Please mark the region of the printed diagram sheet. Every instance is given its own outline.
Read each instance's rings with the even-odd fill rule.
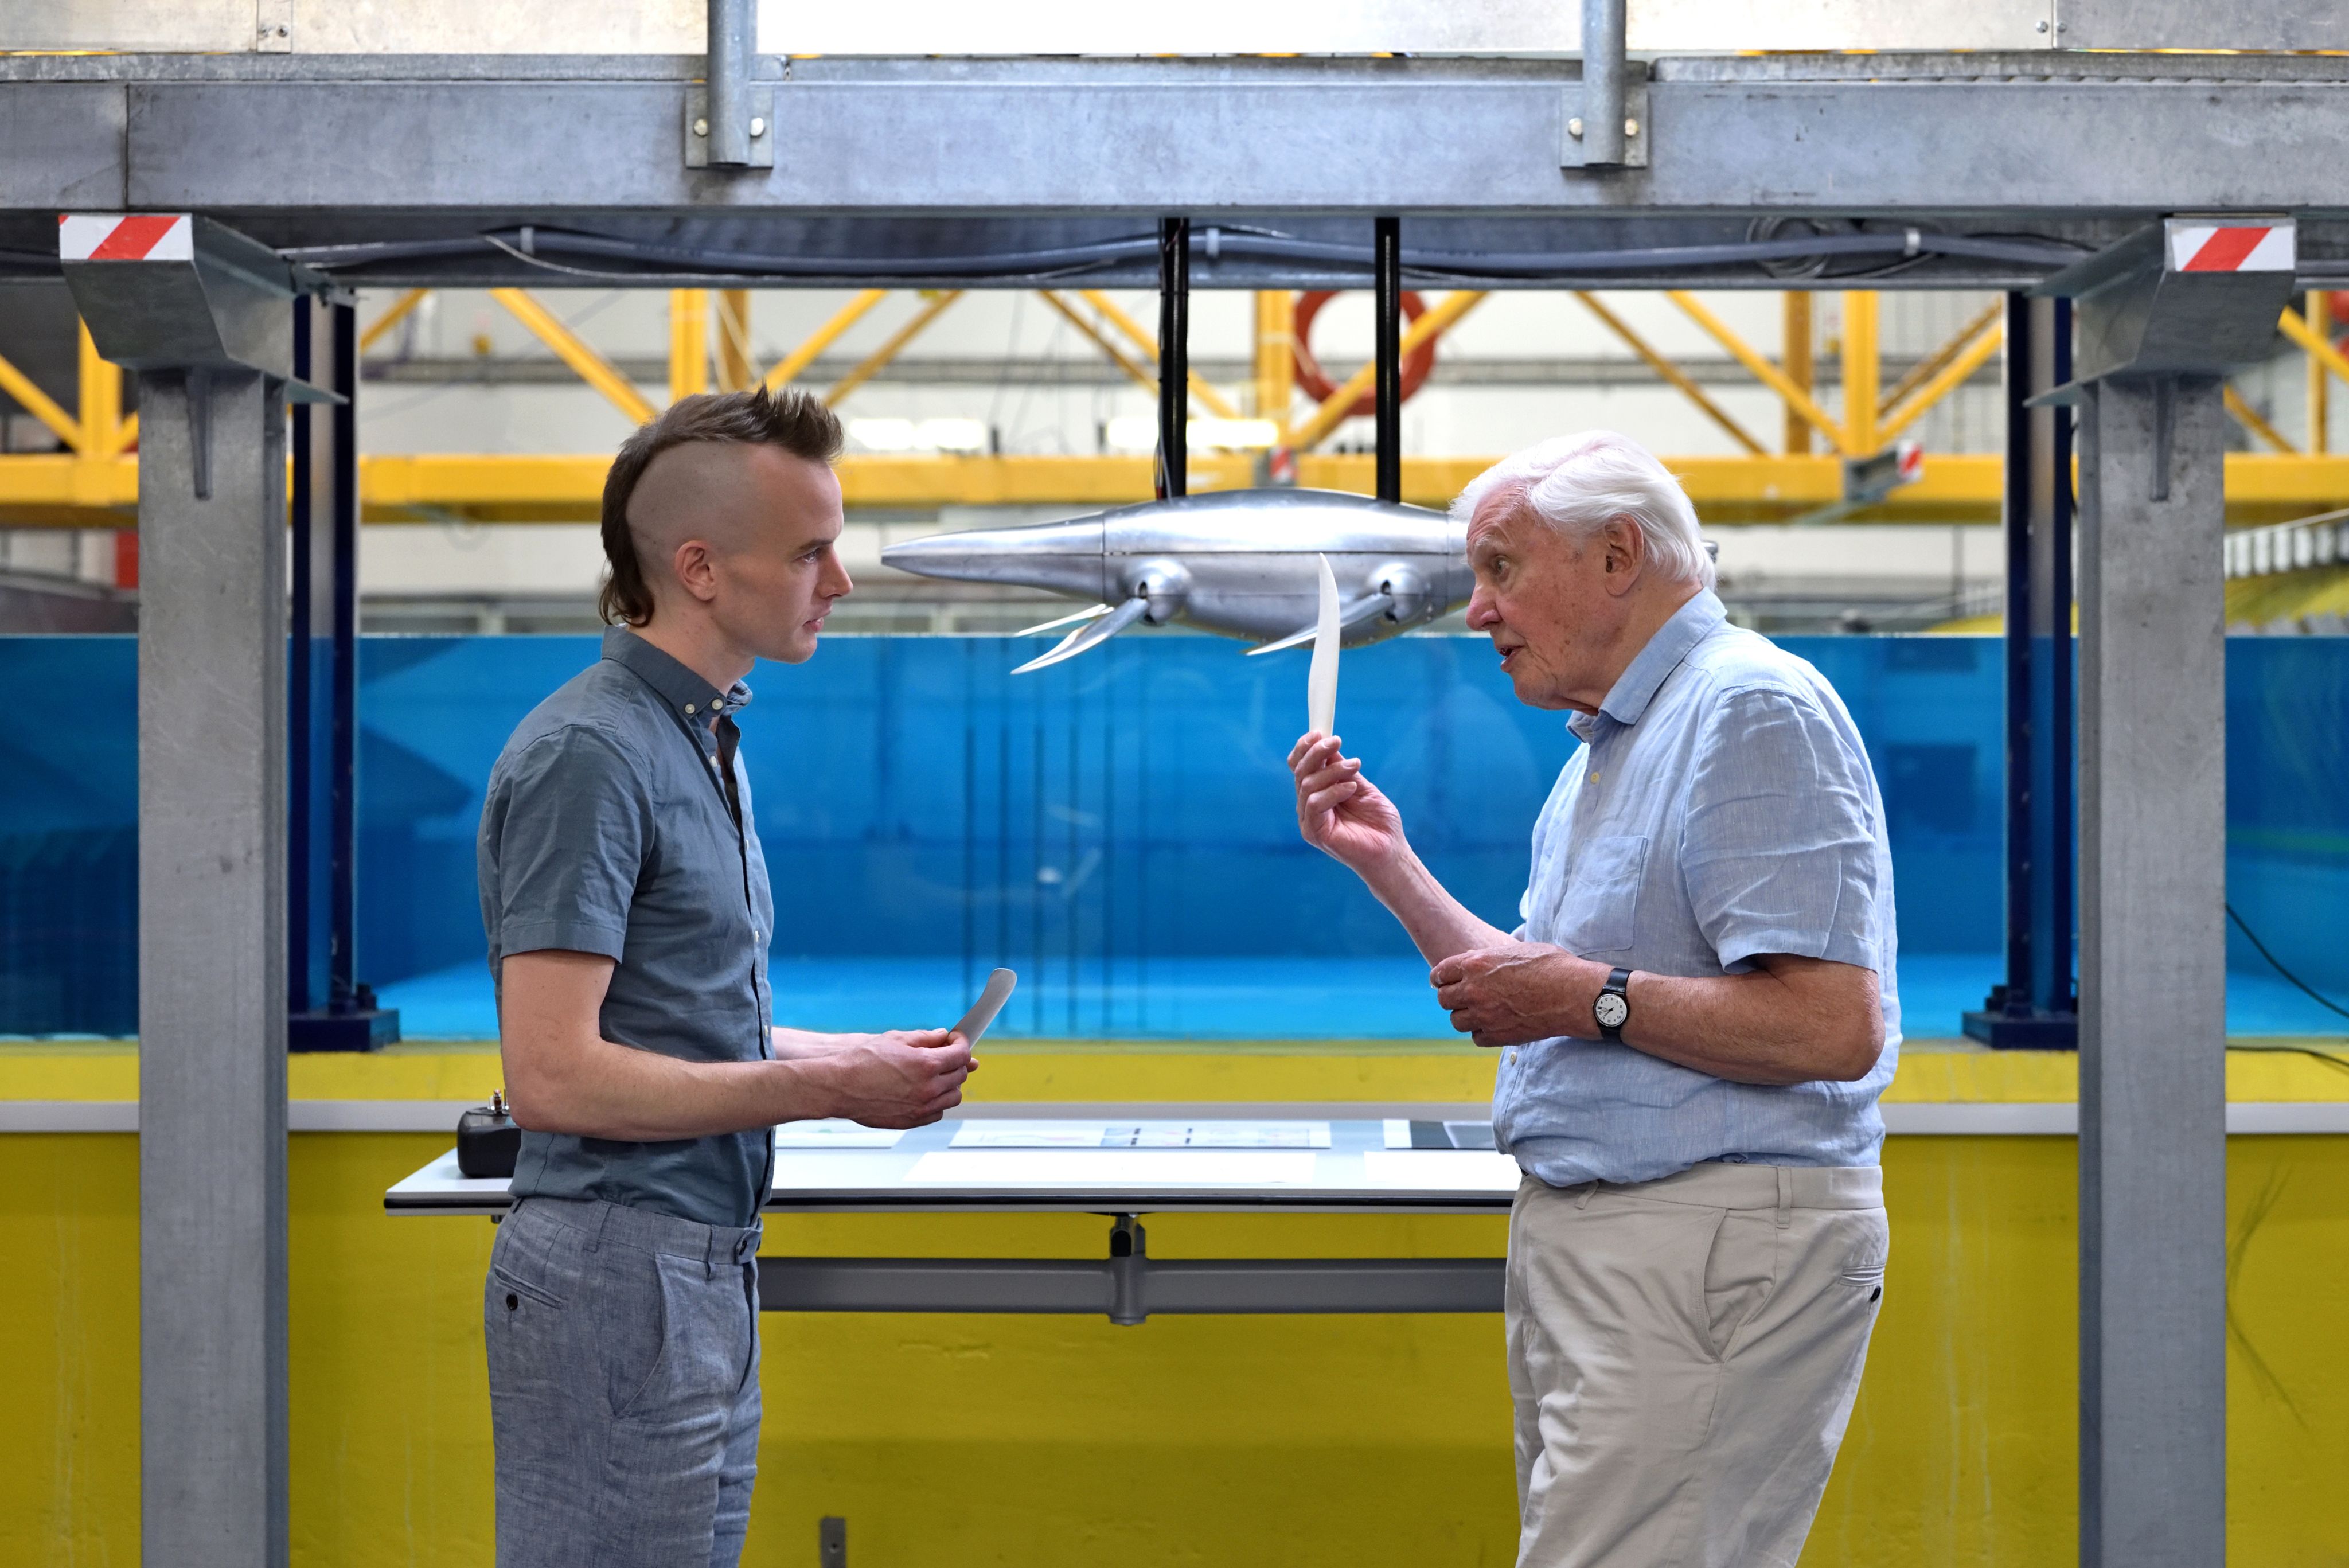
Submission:
[[[1329,1122],[1185,1121],[1096,1122],[966,1119],[957,1127],[949,1147],[957,1149],[1329,1149],[1332,1144]]]
[[[783,1124],[775,1130],[774,1140],[775,1147],[796,1149],[893,1149],[905,1135],[905,1129],[876,1129],[843,1118],[824,1118]]]
[[[1099,1189],[1211,1188],[1309,1188],[1316,1175],[1312,1153],[1223,1149],[1049,1149],[989,1147],[939,1150],[921,1156],[904,1179],[909,1186],[984,1187],[1088,1187]]]

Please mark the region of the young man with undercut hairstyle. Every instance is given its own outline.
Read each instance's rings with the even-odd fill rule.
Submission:
[[[602,659],[552,694],[517,728],[492,772],[478,845],[480,890],[499,1001],[504,1082],[522,1136],[509,1213],[493,1246],[484,1300],[501,1568],[735,1564],[747,1526],[760,1421],[757,1247],[777,1123],[833,1116],[897,1128],[932,1123],[956,1104],[973,1064],[968,1042],[937,1029],[830,1036],[775,1026],[768,969],[773,903],[736,741],[754,660],[806,661],[832,606],[853,587],[835,550],[843,524],[837,418],[814,397],[758,390],[685,398],[624,443],[605,482],[601,530],[608,565]]]

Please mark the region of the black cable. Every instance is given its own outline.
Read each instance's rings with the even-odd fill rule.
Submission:
[[[2349,1019],[2349,1010],[2325,997],[2286,968],[2265,945],[2230,902],[2225,907],[2225,912],[2261,955],[2283,979],[2332,1012]]]
[[[2250,1045],[2230,1044],[2224,1047],[2225,1051],[2250,1054],[2289,1054],[2307,1056],[2345,1072],[2349,1072],[2349,1057],[2312,1047],[2294,1045]]]
[[[450,258],[492,250],[547,270],[608,282],[651,282],[665,275],[745,278],[947,276],[1020,282],[1078,275],[1149,257],[1158,249],[1157,236],[1143,234],[1037,250],[911,257],[791,255],[675,246],[569,230],[527,226],[465,237],[299,247],[282,253],[287,259],[326,270]],[[1810,262],[1816,272],[1831,257],[1888,257],[1900,269],[1939,255],[2054,270],[2077,259],[2080,251],[2058,242],[2006,236],[1946,235],[1909,225],[1896,231],[1826,234],[1709,244],[1605,250],[1516,253],[1407,250],[1401,254],[1404,271],[1435,279],[1537,278]],[[1212,262],[1226,256],[1374,271],[1370,247],[1304,239],[1249,227],[1212,227],[1193,233],[1190,248]],[[569,265],[562,256],[642,265],[638,270],[606,270]]]

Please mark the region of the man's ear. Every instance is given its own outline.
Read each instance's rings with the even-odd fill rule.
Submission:
[[[678,547],[672,559],[672,566],[676,578],[689,597],[704,604],[712,601],[716,596],[714,553],[709,545],[699,540],[688,540]]]
[[[1630,591],[1640,578],[1644,562],[1644,536],[1636,524],[1628,519],[1619,517],[1605,524],[1600,535],[1603,553],[1602,577],[1607,593],[1619,597]]]

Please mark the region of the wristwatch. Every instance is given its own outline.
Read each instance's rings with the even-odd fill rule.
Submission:
[[[1630,1013],[1626,989],[1632,971],[1617,966],[1612,970],[1593,1003],[1592,1012],[1602,1037],[1609,1042],[1621,1043],[1621,1028],[1629,1020]]]

